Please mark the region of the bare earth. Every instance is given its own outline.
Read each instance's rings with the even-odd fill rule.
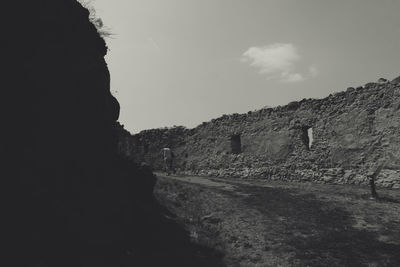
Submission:
[[[369,191],[367,187],[297,183],[283,183],[267,181],[168,176],[157,174],[158,180],[155,190],[156,197],[171,212],[170,216],[186,227],[194,242],[216,249],[224,254],[224,263],[228,266],[400,266],[400,190],[377,189],[382,199],[378,201],[369,198]]]

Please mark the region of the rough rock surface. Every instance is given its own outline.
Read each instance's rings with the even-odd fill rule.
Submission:
[[[391,83],[385,79],[380,79],[375,83],[371,83],[355,88],[349,88],[345,91],[332,94],[323,99],[304,99],[298,102],[292,102],[285,106],[280,106],[242,114],[225,115],[204,123],[193,129],[176,128],[147,130],[124,139],[125,145],[122,150],[129,151],[132,159],[138,162],[143,161],[157,169],[162,168],[162,159],[159,153],[160,149],[165,146],[171,147],[176,155],[175,166],[180,171],[187,174],[211,176],[260,178],[278,180],[297,180],[341,184],[367,184],[366,174],[382,162],[386,165],[376,181],[379,186],[400,188],[400,96],[400,85],[395,78]],[[237,154],[232,151],[231,137],[238,134],[241,136],[241,153]],[[313,137],[311,145],[309,133],[312,129]]]
[[[2,253],[0,266],[121,266],[158,266],[162,263],[172,266],[187,266],[194,264],[203,250],[193,246],[186,232],[171,221],[165,219],[152,193],[156,177],[148,170],[128,161],[118,153],[118,127],[119,104],[110,92],[110,75],[104,57],[107,51],[105,42],[89,19],[89,11],[75,0],[7,0],[2,3],[2,15],[3,37],[1,42],[2,60],[1,98],[0,113],[2,126],[0,135],[0,167],[2,206]]]

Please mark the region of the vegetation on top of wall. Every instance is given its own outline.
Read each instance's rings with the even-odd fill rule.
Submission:
[[[103,22],[103,21],[98,15],[93,5],[93,0],[78,0],[78,2],[82,4],[82,6],[86,8],[89,12],[89,21],[96,27],[97,31],[101,37],[105,38],[109,38],[113,36],[114,35],[109,27],[106,26]]]

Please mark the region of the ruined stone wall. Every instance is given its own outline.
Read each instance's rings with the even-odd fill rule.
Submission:
[[[119,151],[132,161],[142,164],[144,163],[158,170],[163,168],[162,153],[162,148],[169,147],[174,149],[174,155],[176,154],[177,165],[182,165],[181,159],[186,157],[182,150],[185,146],[187,136],[189,136],[191,131],[182,126],[171,128],[167,128],[146,130],[137,135],[132,135],[121,126],[120,125],[119,136]]]
[[[386,164],[377,181],[378,185],[389,187],[400,188],[400,142],[399,131],[400,85],[395,80],[391,82],[382,79],[376,83],[369,83],[362,87],[348,89],[344,92],[335,93],[323,99],[304,99],[298,102],[292,102],[287,105],[241,114],[225,115],[190,130],[178,131],[174,129],[145,131],[133,136],[136,145],[132,148],[137,155],[135,160],[144,161],[157,168],[162,165],[161,157],[156,154],[163,146],[170,146],[176,155],[175,167],[182,173],[212,176],[261,178],[332,183],[367,184],[366,173],[372,170],[383,160]],[[241,153],[233,153],[231,145],[232,135],[240,135]],[[146,151],[142,151],[143,139],[152,148]],[[313,137],[311,148],[309,144],[309,129],[312,129]],[[171,138],[180,142],[168,142]]]

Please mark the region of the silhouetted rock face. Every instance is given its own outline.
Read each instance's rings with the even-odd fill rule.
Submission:
[[[14,261],[4,266],[100,266],[93,263],[94,258],[103,263],[104,258],[114,253],[125,253],[127,248],[144,241],[134,236],[140,231],[143,238],[150,229],[145,227],[148,223],[142,216],[155,211],[152,195],[155,178],[152,173],[124,160],[118,155],[116,125],[119,113],[119,104],[110,92],[110,75],[104,57],[107,51],[106,44],[88,18],[90,12],[74,0],[20,0],[2,2],[2,25],[6,28],[1,42],[2,68],[0,117],[2,126],[0,147],[1,163],[2,195],[5,199],[2,219],[7,225],[3,241],[7,243],[7,253]],[[110,266],[122,266],[115,262]]]
[[[2,67],[0,117],[1,124],[0,145],[2,213],[2,230],[1,239],[4,243],[0,266],[39,266],[43,267],[66,266],[198,266],[214,266],[220,262],[220,257],[210,250],[191,243],[188,233],[176,223],[165,218],[163,209],[155,201],[152,193],[156,178],[148,168],[134,164],[120,154],[118,149],[122,139],[121,128],[116,121],[119,115],[119,104],[110,92],[110,75],[104,57],[107,51],[106,44],[88,18],[90,12],[75,0],[12,0],[2,2],[0,22],[3,27],[1,46],[2,59],[0,63]]]
[[[393,188],[400,188],[400,115],[400,84],[395,80],[391,82],[381,78],[377,83],[368,83],[363,87],[349,88],[344,92],[339,92],[322,99],[305,99],[274,108],[266,108],[255,112],[227,115],[204,123],[193,129],[177,131],[177,128],[148,130],[132,136],[129,148],[135,161],[144,161],[158,169],[161,165],[162,159],[159,155],[159,150],[164,146],[170,146],[175,155],[175,167],[183,173],[210,176],[256,178],[302,181],[313,181],[322,183],[357,184],[368,184],[367,173],[383,160],[386,164],[377,180],[377,185]],[[237,154],[231,148],[231,135],[234,133],[240,134],[241,153]],[[146,151],[142,149],[145,144],[149,144]]]

